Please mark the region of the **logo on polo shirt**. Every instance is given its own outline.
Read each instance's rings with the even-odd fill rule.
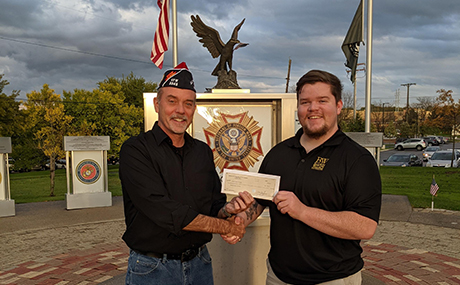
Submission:
[[[326,158],[318,157],[317,159],[311,168],[311,169],[321,171],[323,171],[324,167],[325,167],[327,162],[329,159],[330,158]]]
[[[231,169],[247,170],[254,165],[263,154],[261,143],[262,127],[258,127],[258,122],[248,116],[248,112],[241,113],[236,115],[224,114],[219,112],[217,117],[213,119],[208,128],[203,129],[206,141],[213,151],[215,163],[222,173],[224,168]]]

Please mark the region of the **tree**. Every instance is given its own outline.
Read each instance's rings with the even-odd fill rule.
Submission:
[[[121,85],[115,81],[111,80],[98,83],[99,87],[91,92],[86,90],[76,89],[72,92],[68,92],[64,91],[65,112],[73,117],[72,126],[72,134],[78,135],[110,136],[111,146],[110,154],[117,155],[123,142],[130,137],[139,134],[139,127],[143,117],[143,110],[133,105],[126,104],[124,94]]]
[[[433,98],[429,97],[417,97],[417,103],[413,104],[415,108],[421,110],[421,117],[422,121],[426,119],[427,115],[432,111],[435,105],[435,101]]]
[[[17,102],[16,99],[19,95],[19,91],[14,90],[10,96],[6,95],[3,91],[5,86],[9,85],[8,81],[3,79],[4,74],[0,74],[0,137],[12,137],[13,141],[20,138],[21,134],[24,130],[24,118],[22,113],[20,110],[20,102]]]
[[[371,111],[372,109],[371,116],[371,129],[374,129],[375,131],[385,133],[386,126],[388,125],[395,120],[395,114],[394,107],[390,105],[391,104],[385,102],[379,101],[379,102],[372,104],[371,105]]]
[[[12,156],[14,159],[14,168],[11,170],[18,171],[28,171],[36,169],[44,169],[47,158],[41,149],[39,149],[36,141],[33,132],[26,130],[23,135],[19,141],[15,140],[14,142],[12,139]]]
[[[343,105],[341,113],[339,115],[339,121],[345,120],[343,121],[345,121],[354,119],[353,118],[353,109],[354,107],[353,96],[351,92],[344,92],[342,95],[342,99]]]
[[[397,133],[394,120],[393,121],[389,121],[389,122],[386,126],[384,130],[384,136],[388,138],[393,138],[397,136]]]
[[[28,94],[27,93],[28,100],[25,104],[29,128],[34,131],[36,141],[40,150],[42,150],[45,155],[49,157],[50,169],[50,196],[54,196],[55,180],[55,162],[57,158],[65,156],[62,148],[63,142],[63,138],[66,134],[68,126],[72,119],[72,117],[65,114],[64,107],[60,95],[55,93],[53,89],[50,89],[48,85],[44,84],[40,92],[34,91]]]
[[[419,123],[419,127],[420,133],[423,135],[434,134],[441,132],[439,128],[431,124],[430,120],[430,116],[432,112],[435,105],[435,101],[433,98],[429,97],[417,97],[418,102],[412,105],[417,109],[417,113],[419,118],[418,123]]]
[[[434,102],[433,106],[427,120],[424,122],[427,127],[437,128],[444,133],[448,133],[452,136],[452,126],[450,121],[446,118],[442,118],[446,115],[442,112],[444,112],[447,104],[455,103],[453,98],[448,99],[444,96],[441,98],[437,97]],[[452,90],[447,90],[441,89],[436,92],[439,94],[443,93],[443,95],[448,95],[447,93],[452,94]],[[445,101],[445,105],[441,102],[447,100],[450,102]]]
[[[371,104],[371,109],[372,111],[370,115],[371,115],[371,123],[372,121],[371,127],[371,129],[373,125],[374,127],[377,131],[382,131],[382,103],[377,103],[379,104]]]
[[[150,92],[155,92],[157,88],[157,84],[150,81],[146,81],[143,77],[135,77],[132,71],[126,78],[123,74],[122,79],[112,77],[108,77],[104,81],[96,83],[100,87],[104,85],[114,85],[118,84],[121,85],[121,91],[124,96],[124,102],[128,104],[129,106],[133,105],[138,108],[143,112],[143,93]],[[144,121],[140,120],[137,125],[141,133],[144,129]]]
[[[399,125],[400,137],[403,138],[407,138],[412,137],[415,135],[415,131],[416,133],[414,126],[416,125],[411,125],[405,121],[401,121]]]
[[[341,121],[340,120],[339,125],[342,131],[347,132],[364,132],[365,130],[365,122],[361,117],[359,113],[357,113],[356,118],[355,120],[351,119],[352,120]]]
[[[3,79],[3,73],[0,76],[0,136],[5,137],[11,137],[12,141],[12,157],[15,158],[14,168],[11,170],[20,171],[26,171],[43,164],[45,159],[44,154],[33,145],[33,132],[28,132],[26,128],[24,112],[20,110],[21,102],[16,101],[16,99],[19,95],[19,91],[14,90],[10,96],[3,93],[4,86],[10,85],[8,81]]]
[[[455,143],[455,139],[456,135],[459,131],[460,127],[460,100],[456,103],[452,95],[453,91],[451,90],[440,89],[436,91],[438,95],[435,106],[434,106],[431,120],[432,124],[442,129],[446,130],[451,129],[452,131],[453,144],[452,149],[452,155],[454,158]],[[453,163],[452,161],[451,167]]]
[[[434,107],[433,107],[430,119],[431,125],[437,126],[445,131],[454,131],[454,134],[457,130],[457,124],[459,123],[460,115],[460,100],[456,103],[452,95],[453,91],[451,90],[440,89],[436,91],[438,95],[436,99]]]
[[[124,76],[116,81],[122,86],[121,92],[122,91],[125,97],[124,101],[130,105],[133,105],[140,108],[143,108],[143,93],[148,92],[155,92],[157,88],[157,83],[153,83],[152,81],[147,81],[141,77],[138,78],[134,76],[132,72],[126,77]]]

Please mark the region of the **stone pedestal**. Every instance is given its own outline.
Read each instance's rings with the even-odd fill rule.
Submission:
[[[68,206],[65,208],[69,210],[74,209],[88,208],[101,207],[108,207],[112,206],[112,192],[95,192],[93,193],[66,194],[66,205]]]
[[[12,153],[11,141],[11,137],[0,137],[0,217],[15,216],[15,205],[14,200],[11,199],[10,187],[9,170],[9,160],[8,153]]]
[[[66,152],[66,160],[67,164],[66,168],[67,184],[66,205],[68,210],[74,209],[112,206],[112,194],[108,190],[108,177],[107,152],[110,148],[110,138],[107,136],[64,136],[64,149]]]
[[[240,88],[237,82],[237,74],[235,71],[231,70],[229,71],[221,70],[219,71],[218,72],[218,80],[217,84],[212,88],[215,89],[240,89]]]
[[[238,243],[234,245],[229,245],[217,234],[214,235],[212,241],[207,245],[212,259],[214,280],[215,284],[225,285],[242,284],[265,284],[267,270],[266,265],[266,260],[270,246],[269,229],[269,216],[263,217],[262,216],[246,228],[246,232],[244,238]]]
[[[0,200],[0,217],[4,217],[15,216],[15,204],[14,200]]]

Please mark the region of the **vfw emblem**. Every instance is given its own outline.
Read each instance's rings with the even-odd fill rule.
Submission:
[[[258,126],[258,122],[253,119],[253,117],[249,117],[247,112],[242,113],[235,115],[224,114],[219,112],[218,115],[206,129],[203,129],[206,141],[213,151],[214,161],[221,173],[225,169],[238,169],[247,171],[251,167],[257,162],[259,157],[263,155],[262,147],[260,142],[263,128]]]

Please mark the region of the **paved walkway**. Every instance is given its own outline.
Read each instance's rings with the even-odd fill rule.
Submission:
[[[128,249],[121,240],[124,227],[122,201],[121,197],[113,197],[113,207],[65,211],[65,201],[22,204],[16,205],[16,216],[0,218],[0,284],[122,284],[128,257]],[[363,285],[386,284],[460,284],[460,212],[424,209],[412,209],[406,197],[388,195],[384,195],[382,207],[381,221],[373,238],[363,243],[365,265]]]

